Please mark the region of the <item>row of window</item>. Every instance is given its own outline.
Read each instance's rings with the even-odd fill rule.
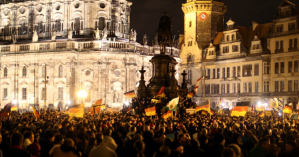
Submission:
[[[63,67],[64,66],[60,65],[58,71],[58,77],[61,77],[59,78],[63,77]],[[27,68],[25,65],[22,69],[22,76],[25,77],[27,76]],[[4,67],[3,74],[4,78],[7,78],[8,76],[8,68],[6,67]],[[45,66],[43,66],[42,69],[42,77],[45,77]]]
[[[239,45],[233,45],[232,48],[232,52],[238,52],[239,50]],[[223,49],[223,53],[229,53],[230,51],[230,47],[228,46],[224,46]]]
[[[294,22],[290,22],[292,23],[288,23],[288,31],[291,31],[296,29],[296,23]],[[276,32],[279,33],[279,32],[283,32],[284,25],[282,24],[278,25],[276,27]]]
[[[290,49],[295,48],[297,48],[298,43],[297,38],[293,38],[295,39],[289,39],[289,47]],[[284,48],[284,41],[282,40],[278,41],[276,41],[276,50],[283,50]]]
[[[291,92],[295,91],[296,93],[298,90],[298,80],[289,80],[287,81],[288,85],[288,91]],[[275,92],[285,92],[285,81],[275,81]]]
[[[230,78],[232,72],[232,77],[240,77],[241,75],[241,66],[236,66],[238,67],[232,67],[232,71],[231,72],[231,67],[222,68],[222,78]],[[210,76],[211,71],[210,69],[206,69],[205,72],[205,78],[208,79],[212,78],[213,79],[219,79],[220,77],[220,68],[215,68],[217,69],[212,69],[212,77]],[[244,77],[248,77],[252,76],[252,65],[250,64],[246,65],[243,65],[242,68],[242,76]],[[254,64],[254,76],[259,76],[259,64]]]
[[[293,61],[288,61],[288,73],[292,73],[295,72],[295,73],[299,72],[299,61],[297,60]],[[275,74],[279,74],[280,72],[280,74],[285,73],[285,62],[276,62],[275,65]]]
[[[221,84],[221,94],[238,93],[242,92],[241,91],[241,84],[239,83],[233,83],[229,84],[230,83],[226,84]],[[253,86],[252,82],[244,82],[243,85],[243,93],[250,93],[254,92],[258,93],[259,91],[259,82],[255,82],[254,85],[255,87],[253,92]],[[206,84],[205,87],[205,93],[208,94],[220,94],[219,91],[220,84]],[[232,87],[229,86],[232,85]]]
[[[64,99],[63,96],[63,87],[58,87],[58,100],[62,100]],[[27,100],[27,88],[22,88],[22,100]],[[7,100],[8,98],[8,88],[3,88],[3,100]],[[86,102],[90,102],[91,100],[91,90],[88,90],[88,94],[85,100]],[[42,88],[41,99],[41,100],[45,100],[45,88]]]

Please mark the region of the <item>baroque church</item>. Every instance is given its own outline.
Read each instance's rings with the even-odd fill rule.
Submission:
[[[239,26],[233,20],[233,16],[229,21],[224,21],[224,16],[227,10],[227,8],[221,0],[187,0],[182,6],[184,17],[184,35],[180,35],[180,44],[181,72],[185,70],[187,73],[187,83],[190,91],[193,89],[197,79],[204,76],[204,78],[197,94],[193,99],[198,103],[209,101],[212,109],[226,108],[230,109],[235,106],[237,102],[246,101],[255,106],[262,106],[267,107],[269,102],[276,98],[282,100],[283,105],[287,104],[296,108],[298,103],[299,59],[298,50],[299,27],[298,13],[295,7],[295,4],[288,0],[281,0],[281,4],[277,7],[277,12],[272,22],[268,23],[260,24],[254,21],[250,27]]]
[[[56,108],[63,108],[75,104],[84,102],[86,107],[90,106],[100,99],[110,107],[121,107],[126,100],[123,93],[137,89],[140,76],[139,70],[143,67],[146,72],[144,75],[144,79],[147,85],[153,73],[152,64],[150,61],[153,56],[160,53],[160,49],[158,43],[149,46],[145,34],[142,45],[136,41],[137,31],[130,28],[130,15],[132,3],[125,0],[75,1],[62,1],[58,0],[44,1],[18,1],[2,0],[0,7],[0,39],[1,43],[0,48],[0,60],[1,64],[0,75],[0,87],[1,107],[10,102],[17,104],[20,109],[28,109],[30,106]],[[175,44],[171,47],[166,47],[165,53],[175,57],[176,62],[180,63],[179,50]],[[84,89],[87,93],[87,97],[83,100],[77,97],[77,92]],[[178,80],[180,69],[179,63],[174,69],[178,72],[174,75]]]

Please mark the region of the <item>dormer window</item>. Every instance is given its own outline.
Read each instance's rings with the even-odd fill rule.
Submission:
[[[229,53],[229,46],[225,46],[224,48],[223,46],[223,53]]]
[[[229,25],[229,30],[232,30],[233,29],[233,25]]]
[[[283,25],[277,25],[277,29],[276,27],[277,33],[282,32],[283,32]]]
[[[229,35],[228,34],[226,38],[228,38],[225,40],[229,41]]]
[[[209,55],[213,55],[214,53],[214,51],[209,51]]]
[[[233,52],[238,52],[239,50],[239,46],[238,45],[234,45],[232,46]]]
[[[192,41],[188,41],[188,46],[192,46]]]
[[[232,37],[232,40],[235,40],[235,35],[233,33]]]
[[[296,23],[294,22],[290,23],[288,25],[288,30],[291,31],[297,29],[295,27]]]

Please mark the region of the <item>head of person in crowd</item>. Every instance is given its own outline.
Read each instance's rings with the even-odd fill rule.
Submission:
[[[11,136],[11,141],[10,139],[11,146],[17,146],[22,147],[23,139],[23,138],[22,134],[21,134],[17,132],[15,134],[14,132]]]

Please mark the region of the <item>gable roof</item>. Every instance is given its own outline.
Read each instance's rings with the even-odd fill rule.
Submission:
[[[284,0],[278,7],[278,8],[288,6],[292,5],[290,6],[294,6],[296,5],[288,0]]]

